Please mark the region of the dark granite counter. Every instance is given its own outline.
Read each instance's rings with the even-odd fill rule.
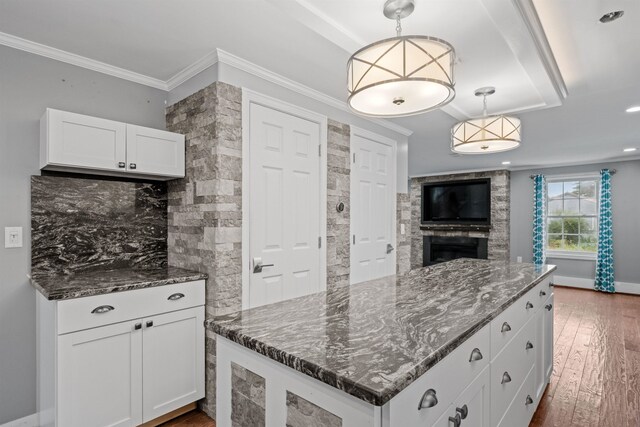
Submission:
[[[460,259],[430,267],[414,270],[401,277],[394,276],[217,317],[206,322],[206,326],[214,332],[261,354],[372,404],[383,405],[551,273],[557,267],[481,260]]]
[[[49,300],[62,300],[103,294],[131,290],[153,287],[197,280],[206,279],[207,274],[171,267],[141,268],[122,268],[110,270],[97,269],[73,274],[61,274],[49,273],[33,274],[30,278],[31,284]]]

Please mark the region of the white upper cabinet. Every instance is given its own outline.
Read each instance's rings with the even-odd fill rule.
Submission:
[[[184,177],[185,169],[185,140],[183,135],[84,115],[51,109],[47,109],[41,120],[40,161],[40,168],[64,171],[78,171],[106,175],[146,177],[160,180]]]

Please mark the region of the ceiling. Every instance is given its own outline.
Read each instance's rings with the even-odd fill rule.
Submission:
[[[409,175],[503,167],[500,162],[509,160],[514,168],[574,163],[586,163],[624,157],[621,148],[640,145],[640,113],[634,115],[623,112],[629,105],[640,104],[640,55],[636,54],[640,39],[640,3],[635,0],[585,0],[576,8],[574,0],[417,0],[415,13],[403,21],[404,34],[424,34],[443,38],[454,45],[459,59],[456,65],[456,99],[443,110],[392,121],[414,131],[410,138]],[[94,0],[87,2],[75,0],[1,0],[0,5],[0,31],[150,77],[150,81],[165,82],[215,49],[221,49],[338,99],[346,100],[345,69],[350,54],[364,45],[395,34],[395,23],[381,15],[383,0]],[[449,151],[450,127],[458,120],[481,114],[481,101],[472,94],[477,87],[492,85],[498,90],[489,100],[489,112],[517,112],[523,122],[523,146],[512,152],[480,156],[455,156]],[[624,8],[625,16],[614,23],[602,24],[597,21],[603,13]],[[564,83],[569,95],[564,99]]]

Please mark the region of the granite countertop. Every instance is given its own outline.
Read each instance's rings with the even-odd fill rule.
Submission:
[[[109,270],[99,269],[67,274],[44,273],[40,274],[34,273],[29,277],[31,284],[49,300],[62,300],[152,287],[184,282],[206,279],[207,274],[173,267],[154,267],[152,268],[121,268]]]
[[[411,271],[403,276],[394,276],[216,317],[206,322],[207,328],[237,343],[374,405],[383,405],[504,310],[553,271],[557,267],[549,265],[539,267],[529,264],[481,260],[462,259]]]

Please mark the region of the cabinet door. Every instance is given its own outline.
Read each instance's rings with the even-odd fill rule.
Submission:
[[[538,310],[533,320],[535,324],[536,331],[535,338],[535,359],[534,379],[536,400],[539,400],[546,386],[547,382],[545,360],[546,349],[547,345],[546,336],[547,332],[546,319],[546,311],[545,308]]]
[[[490,414],[490,391],[489,387],[490,379],[490,368],[486,367],[482,372],[456,399],[453,404],[454,409],[451,416],[455,417],[457,414],[461,416],[462,424],[466,427],[489,427],[491,419]]]
[[[126,147],[127,159],[127,172],[150,175],[156,175],[184,177],[185,171],[185,142],[184,135],[133,125],[126,125],[127,131],[127,143]]]
[[[142,330],[135,327],[139,320],[114,324],[59,336],[58,341],[59,348],[58,373],[58,425],[68,427],[136,426],[142,423]]]
[[[554,311],[555,311],[553,294],[551,294],[543,307],[544,315],[545,334],[544,349],[544,355],[545,377],[546,381],[548,382],[553,371],[554,331],[553,332],[554,324]]]
[[[41,162],[41,167],[48,165],[66,166],[115,171],[124,171],[126,156],[126,125],[119,122],[72,113],[49,109],[47,112],[48,130],[46,134],[46,139],[43,143],[48,154]]]
[[[181,310],[144,319],[143,346],[143,418],[146,422],[204,397],[204,306]]]

